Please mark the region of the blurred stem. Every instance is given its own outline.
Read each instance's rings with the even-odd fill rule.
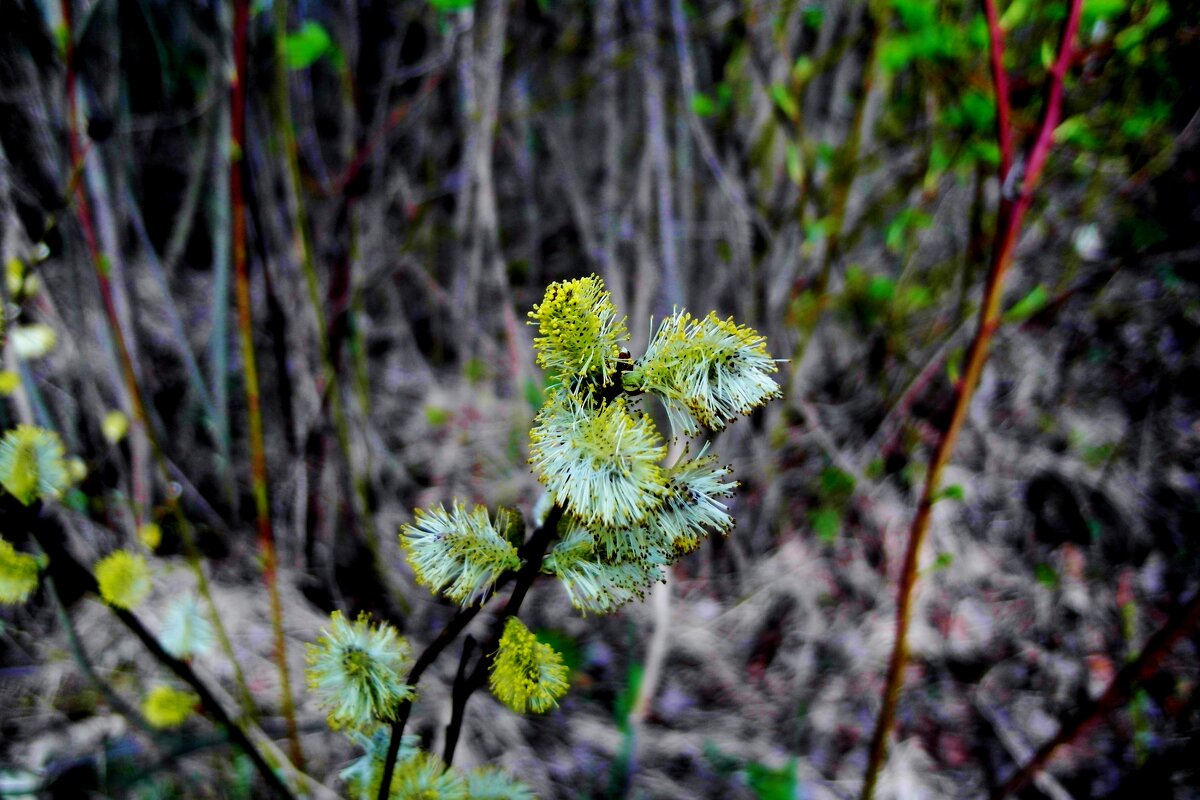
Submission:
[[[1017,792],[1051,760],[1060,748],[1073,742],[1090,727],[1127,702],[1138,685],[1156,673],[1176,643],[1195,629],[1200,620],[1200,590],[1161,628],[1153,635],[1137,658],[1122,668],[1100,697],[1085,704],[1061,724],[1058,733],[1039,748],[1031,759],[990,795],[992,800],[999,800]]]
[[[58,592],[55,580],[51,575],[47,574],[44,579],[47,592],[54,606],[57,618],[66,635],[69,649],[76,664],[84,675],[100,693],[112,709],[126,718],[144,733],[153,736],[156,732],[139,713],[121,699],[111,687],[95,672],[79,639],[76,629]]]
[[[372,555],[378,556],[378,535],[370,509],[367,482],[358,473],[352,453],[348,422],[340,386],[340,377],[333,358],[327,320],[322,299],[308,212],[299,164],[297,138],[292,117],[287,63],[285,55],[289,3],[285,0],[276,0],[273,8],[276,49],[274,91],[275,126],[282,140],[293,210],[293,249],[298,255],[316,328],[319,355],[323,374],[323,390],[328,392],[333,426],[341,455],[354,490],[355,509]]]
[[[166,459],[161,443],[151,424],[143,399],[143,395],[117,314],[106,259],[100,249],[83,180],[72,181],[80,224],[88,252],[98,281],[107,324],[117,350],[120,367],[132,407],[134,420],[144,431],[163,483],[168,492],[168,503],[177,523],[189,566],[196,576],[198,588],[209,606],[210,616],[222,647],[234,670],[245,712],[253,717],[254,708],[246,682],[212,598],[189,524],[178,504],[178,498],[170,492],[171,482]],[[82,174],[85,153],[82,145],[79,127],[72,21],[72,0],[60,0],[63,21],[67,103],[68,147],[74,175]],[[136,509],[139,521],[144,509]]]
[[[1013,162],[1014,148],[1009,86],[1008,77],[1003,65],[1004,47],[1004,33],[999,21],[996,0],[983,0],[990,42],[990,63],[994,86],[996,113],[996,131],[1000,154],[999,178],[1002,184],[1006,181]]]
[[[456,679],[453,692],[456,697],[463,692],[467,694],[459,701],[455,701],[455,713],[447,728],[445,762],[450,765],[461,724],[467,699],[480,685],[498,645],[506,620],[518,612],[530,587],[539,573],[544,555],[556,534],[564,509],[557,504],[552,507],[543,523],[521,547],[519,553],[523,563],[518,571],[505,573],[497,582],[493,590],[498,591],[510,580],[515,580],[516,584],[504,608],[494,621],[488,640],[480,649],[482,655],[471,675],[462,682]],[[482,609],[482,604],[461,608],[416,660],[406,679],[406,683],[415,688],[423,674],[468,625]],[[406,700],[398,706],[385,759],[377,800],[387,800],[404,731],[412,706],[412,700]],[[460,669],[459,678],[465,676],[465,669]]]
[[[831,209],[827,217],[826,244],[821,267],[812,288],[818,303],[816,314],[810,322],[801,329],[793,352],[792,363],[799,364],[828,303],[826,295],[833,267],[842,249],[842,235],[849,198],[859,164],[859,153],[864,134],[868,103],[875,81],[882,37],[890,22],[890,5],[884,4],[878,11],[868,2],[864,11],[869,44],[859,88],[859,96],[847,138],[837,153],[829,179],[831,195]],[[803,204],[808,193],[807,189],[801,194],[801,205],[797,210],[797,219],[803,220]],[[811,169],[805,169],[805,186],[811,188]]]
[[[975,336],[969,348],[962,379],[958,385],[950,423],[941,437],[931,458],[923,491],[910,532],[898,589],[894,644],[889,663],[881,709],[872,738],[868,765],[861,796],[862,800],[871,799],[886,757],[887,743],[894,721],[908,656],[907,634],[922,545],[928,533],[933,505],[937,497],[943,471],[951,457],[986,360],[991,340],[1000,321],[1000,304],[1005,277],[1011,265],[1025,214],[1029,207],[1053,140],[1053,132],[1061,117],[1064,78],[1071,61],[1083,0],[1072,0],[1056,61],[1050,72],[1051,81],[1038,133],[1030,148],[1019,194],[1013,201],[1002,196],[991,263]]]
[[[230,138],[233,154],[230,166],[230,189],[233,214],[233,262],[244,381],[248,414],[251,476],[257,521],[258,541],[264,579],[269,596],[274,637],[274,655],[280,676],[282,712],[286,722],[293,761],[302,769],[304,761],[296,721],[289,673],[277,576],[277,558],[270,509],[262,416],[253,334],[246,239],[247,227],[247,212],[243,190],[243,169],[245,161],[245,129],[247,61],[247,38],[249,22],[249,0],[233,0],[233,48],[234,62],[230,122]]]
[[[274,794],[284,798],[294,798],[292,792],[239,725],[232,719],[218,699],[188,663],[167,653],[155,637],[131,611],[109,605],[109,609],[128,630],[138,639],[154,658],[195,691],[205,712],[220,726],[225,729],[233,743],[245,752]],[[48,581],[56,581],[87,593],[100,594],[95,576],[68,551],[60,532],[55,532],[41,517],[41,502],[26,508],[16,509],[11,521],[23,526],[49,558],[45,576]]]

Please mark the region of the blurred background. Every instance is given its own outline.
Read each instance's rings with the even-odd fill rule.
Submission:
[[[427,642],[455,610],[415,584],[395,536],[414,508],[460,500],[532,511],[540,490],[526,463],[529,426],[546,390],[524,319],[551,281],[597,273],[629,320],[634,355],[672,307],[730,315],[766,335],[785,397],[715,438],[714,450],[735,467],[734,534],[705,541],[649,599],[607,617],[579,616],[556,584],[537,585],[526,607],[528,622],[568,656],[574,688],[553,714],[521,719],[481,692],[469,707],[457,764],[499,763],[545,798],[843,798],[857,795],[891,652],[898,574],[931,452],[948,423],[994,250],[1001,197],[1011,197],[1042,114],[1069,4],[1001,0],[1018,176],[1004,185],[984,5],[956,0],[368,0],[253,3],[243,34],[228,2],[144,0],[0,0],[0,241],[9,324],[0,380],[0,424],[35,423],[60,433],[80,479],[52,515],[83,562],[136,543],[139,526],[159,524],[154,594],[140,613],[158,631],[170,599],[194,583],[179,520],[186,518],[265,732],[284,742],[268,602],[260,573],[241,334],[252,335],[261,390],[266,467],[291,672],[309,773],[329,786],[360,751],[303,692],[303,651],[334,609],[383,615],[416,643]],[[1197,588],[1200,563],[1200,8],[1194,0],[1085,0],[1050,155],[1020,236],[990,357],[933,510],[909,639],[912,656],[879,797],[983,797],[1103,688]],[[0,607],[0,793],[74,797],[251,797],[261,790],[251,768],[204,719],[153,735],[133,726],[98,686],[134,705],[162,672],[95,598],[60,586],[65,613],[41,591],[25,605]],[[1021,797],[1200,797],[1197,633],[1190,629],[1126,702],[1088,728]],[[452,652],[426,677],[409,732],[439,740],[456,659]],[[216,649],[196,665],[232,696],[236,668]],[[252,322],[238,320],[238,251],[244,241]],[[233,92],[243,45],[244,136],[234,141]]]

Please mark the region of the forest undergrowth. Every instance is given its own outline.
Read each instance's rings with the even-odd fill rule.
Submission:
[[[746,0],[367,0],[345,3],[0,0],[0,251],[4,324],[0,398],[0,797],[366,797],[403,796],[419,759],[434,796],[608,798],[1200,798],[1200,548],[1200,83],[1200,8],[1191,0]],[[605,594],[553,577],[554,536],[605,534],[666,511],[670,481],[644,458],[652,499],[584,518],[578,468],[559,481],[545,428],[566,387],[577,390],[576,422],[606,409],[678,478],[679,464],[708,468],[706,532],[638,550],[642,572]],[[306,646],[387,641],[403,639],[420,686],[331,711]],[[672,327],[727,348],[697,373],[751,379],[755,394],[701,403],[649,367]],[[463,529],[480,524],[502,565],[472,584],[439,579],[417,550],[439,507]],[[553,287],[599,287],[572,314],[607,337],[601,361],[546,357]],[[541,661],[553,698],[480,677],[499,662],[514,674],[518,644]],[[604,567],[633,573],[635,557],[609,555]],[[349,631],[362,612],[378,627]]]

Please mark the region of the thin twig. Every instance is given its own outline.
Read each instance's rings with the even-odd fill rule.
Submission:
[[[1071,743],[1089,728],[1125,703],[1139,684],[1156,673],[1176,643],[1195,628],[1200,621],[1200,590],[1149,640],[1139,656],[1121,669],[1099,698],[1084,705],[1062,723],[1057,734],[1041,746],[1032,758],[991,794],[991,800],[1000,800],[1018,791],[1050,761],[1060,748]]]
[[[990,62],[994,85],[996,110],[996,130],[1000,153],[999,177],[1002,184],[1007,179],[1013,158],[1013,137],[1009,85],[1008,77],[1003,65],[1004,47],[1004,33],[999,22],[996,0],[984,0],[984,4],[990,40]]]
[[[897,595],[895,640],[889,662],[882,707],[872,736],[869,759],[861,796],[863,800],[871,799],[886,756],[887,742],[893,724],[908,657],[907,635],[921,549],[929,528],[933,505],[938,493],[942,473],[952,454],[985,363],[992,338],[1000,321],[1000,303],[1005,277],[1012,262],[1024,215],[1032,201],[1033,192],[1049,154],[1054,130],[1061,116],[1063,84],[1071,57],[1083,0],[1072,0],[1057,59],[1050,73],[1051,82],[1039,132],[1029,151],[1028,161],[1019,196],[1012,202],[1002,199],[991,265],[976,333],[969,350],[962,379],[958,386],[951,419],[932,456],[922,494],[910,531]]]
[[[252,486],[257,520],[258,540],[264,580],[269,596],[274,637],[274,655],[280,673],[282,711],[286,721],[293,759],[299,768],[303,766],[303,756],[295,716],[282,620],[282,609],[277,582],[277,558],[270,509],[262,416],[253,335],[246,238],[247,213],[243,191],[243,171],[246,160],[245,130],[247,63],[247,40],[249,21],[249,0],[234,0],[233,44],[235,73],[232,85],[230,124],[230,137],[235,156],[230,166],[230,186],[233,215],[233,263],[245,389],[248,410]]]

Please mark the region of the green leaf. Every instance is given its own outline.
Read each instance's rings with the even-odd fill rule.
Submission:
[[[1026,320],[1041,310],[1048,301],[1048,295],[1044,287],[1039,284],[1005,313],[1002,320],[1006,323],[1019,323]]]
[[[785,160],[787,172],[790,180],[797,186],[802,185],[805,172],[800,149],[798,145],[790,141],[785,145]]]
[[[1035,577],[1039,583],[1048,588],[1053,589],[1057,587],[1059,583],[1059,577],[1055,570],[1047,564],[1040,563],[1035,566]]]
[[[706,94],[701,92],[695,92],[691,98],[691,106],[693,113],[701,117],[710,117],[716,114],[717,110],[717,105],[713,98]]]
[[[462,11],[472,8],[474,4],[474,0],[427,0],[430,6],[439,11],[449,13]]]
[[[583,659],[582,652],[577,639],[558,629],[536,629],[534,633],[538,641],[551,647],[560,655],[565,665],[572,674],[578,671]]]
[[[810,223],[805,226],[805,240],[820,241],[827,235],[828,229],[831,223],[828,217],[827,216]]]
[[[954,484],[944,488],[940,493],[940,497],[942,498],[960,501],[964,500],[964,491],[962,485]]]
[[[545,400],[545,395],[542,388],[536,380],[532,378],[527,378],[524,384],[523,390],[524,396],[534,414],[540,410]]]
[[[781,83],[776,83],[771,85],[770,90],[771,97],[782,112],[789,118],[794,120],[800,117],[799,109],[794,99],[785,85]]]
[[[933,571],[938,571],[948,568],[952,565],[954,558],[952,554],[947,552],[943,552],[938,554],[932,566]]]
[[[821,485],[823,493],[826,497],[837,500],[844,500],[854,489],[856,482],[852,475],[835,467],[831,466],[823,470],[821,476]]]
[[[1101,19],[1106,19],[1116,16],[1125,10],[1128,5],[1128,0],[1084,0],[1082,11],[1083,24],[1084,28],[1090,28],[1091,24]]]
[[[886,39],[881,44],[879,53],[880,62],[885,69],[891,72],[898,72],[906,68],[913,60],[915,56],[913,41],[907,36],[894,36]]]
[[[489,371],[487,365],[481,358],[472,358],[463,365],[463,373],[469,383],[476,384],[487,378]]]
[[[751,789],[759,800],[793,800],[796,795],[796,767],[797,761],[794,756],[785,767],[778,769],[771,768],[757,762],[749,762],[746,767],[747,778]]]
[[[947,377],[952,384],[957,384],[961,377],[961,368],[963,356],[963,349],[960,347],[953,350],[947,357],[946,364]]]
[[[804,56],[800,56],[793,66],[791,75],[794,80],[800,83],[804,83],[811,78],[815,70],[815,65],[811,58]]]
[[[1022,22],[1028,14],[1031,6],[1031,0],[1014,0],[1003,13],[999,20],[1000,27],[1006,32],[1011,30]]]
[[[639,691],[644,672],[644,665],[636,661],[630,664],[625,686],[621,690],[616,700],[614,711],[615,719],[619,728],[625,729],[627,724]]]
[[[307,68],[328,52],[332,45],[332,39],[324,27],[313,20],[306,20],[298,31],[285,35],[283,45],[283,55],[289,69],[298,70]]]
[[[1041,64],[1045,69],[1049,69],[1054,63],[1056,55],[1053,45],[1048,41],[1043,41],[1041,46],[1040,53]]]
[[[867,287],[867,297],[870,302],[876,305],[883,305],[891,301],[895,293],[895,283],[890,277],[879,275],[870,277]]]
[[[826,506],[822,506],[810,514],[810,522],[819,539],[826,544],[832,544],[837,538],[841,530],[842,522],[841,512],[836,509]]]

